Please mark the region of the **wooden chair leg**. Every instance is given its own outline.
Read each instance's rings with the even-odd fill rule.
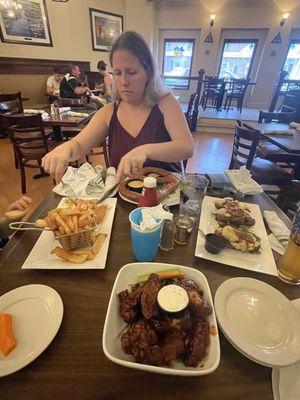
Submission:
[[[21,183],[21,188],[22,194],[25,194],[26,192],[26,182],[25,169],[23,164],[21,163],[20,162],[20,167]]]
[[[20,168],[19,167],[19,165],[15,149],[13,149],[14,155],[15,170],[16,169]]]

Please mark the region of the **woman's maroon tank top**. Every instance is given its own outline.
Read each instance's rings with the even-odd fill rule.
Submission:
[[[163,115],[158,106],[156,105],[153,107],[145,123],[137,136],[138,137],[133,137],[123,128],[118,119],[117,115],[118,105],[115,103],[113,114],[110,123],[108,133],[108,142],[109,162],[110,166],[117,168],[122,157],[127,153],[133,149],[144,144],[169,142],[171,140],[170,136],[165,127]],[[162,168],[175,172],[181,172],[181,166],[179,162],[175,163],[170,163],[151,160],[146,160],[143,166],[150,166]]]

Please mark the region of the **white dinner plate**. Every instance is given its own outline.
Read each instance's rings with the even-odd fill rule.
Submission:
[[[299,381],[300,373],[300,361],[290,366],[281,368],[273,368],[272,373],[272,384],[273,394],[274,400],[300,400],[300,379]],[[300,314],[300,298],[291,302]]]
[[[116,198],[108,198],[102,204],[107,204],[108,208],[107,212],[103,220],[96,229],[96,231],[108,234],[100,250],[93,260],[88,260],[80,264],[73,263],[64,261],[55,255],[50,251],[60,243],[55,238],[53,232],[49,231],[43,231],[24,263],[21,269],[104,269],[106,264],[106,260],[108,252],[112,227],[117,200]],[[63,198],[57,207],[64,207],[65,198]]]
[[[135,362],[133,357],[124,353],[121,347],[120,335],[124,330],[126,324],[121,318],[119,314],[119,302],[117,294],[122,291],[129,288],[137,282],[137,277],[141,274],[153,273],[170,269],[177,268],[188,277],[193,280],[204,291],[204,296],[213,307],[213,302],[208,282],[205,276],[199,271],[193,268],[172,264],[144,262],[146,263],[134,263],[128,264],[122,267],[117,276],[112,290],[108,307],[103,331],[102,344],[105,355],[112,361],[123,366],[148,372],[152,372],[161,374],[183,376],[197,376],[209,374],[216,370],[220,361],[220,346],[216,318],[214,308],[208,318],[211,328],[210,343],[205,358],[199,362],[198,367],[191,367],[185,366],[181,361],[174,361],[171,366],[156,366],[143,364]]]
[[[11,313],[13,320],[13,327],[17,343],[17,347],[5,358],[0,352],[0,376],[5,376],[17,371],[30,363],[38,357],[49,345],[55,336],[61,324],[63,313],[63,305],[61,297],[55,290],[48,286],[37,284],[33,284],[17,288],[5,294],[0,297],[0,312]]]
[[[227,338],[240,352],[253,361],[268,367],[281,366],[287,366],[295,363],[300,360],[300,315],[288,299],[280,292],[271,286],[258,280],[250,278],[233,278],[222,283],[218,289],[215,296],[215,309],[219,325]]]
[[[228,248],[224,249],[218,254],[212,254],[205,250],[205,239],[201,231],[205,233],[213,233],[219,225],[215,218],[214,214],[216,210],[215,205],[216,197],[205,196],[203,200],[199,226],[200,231],[198,233],[195,251],[195,256],[223,264],[266,274],[277,276],[277,269],[264,224],[259,206],[255,204],[245,203],[249,208],[250,210],[251,217],[255,219],[255,225],[249,229],[261,239],[261,252],[256,254],[246,253],[236,250]]]

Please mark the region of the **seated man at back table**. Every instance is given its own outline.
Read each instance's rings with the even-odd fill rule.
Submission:
[[[49,100],[51,104],[60,94],[60,88],[59,90],[60,83],[63,77],[63,75],[59,67],[54,67],[53,71],[53,75],[49,76],[47,80],[46,91],[49,96]],[[53,98],[51,102],[51,97]]]
[[[87,108],[100,108],[102,105],[100,101],[98,101],[96,97],[91,98],[91,91],[80,79],[80,69],[78,65],[72,63],[69,67],[70,72],[65,75],[62,80],[60,84],[60,98],[87,98],[89,102],[93,103],[93,105],[89,104],[86,105]]]

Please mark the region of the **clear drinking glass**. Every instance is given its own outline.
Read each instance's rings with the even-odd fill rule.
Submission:
[[[208,179],[204,175],[198,174],[187,174],[185,179],[182,182],[181,195],[179,211],[179,216],[183,216],[188,217],[195,223],[196,220],[200,212],[202,206],[202,202],[207,190],[209,183]]]

